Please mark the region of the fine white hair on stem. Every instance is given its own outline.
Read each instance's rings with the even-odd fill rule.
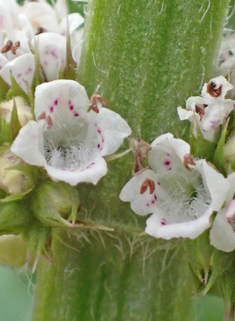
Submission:
[[[208,5],[205,11],[200,20],[197,21],[202,22],[206,15],[210,7],[210,0],[208,0]],[[202,9],[202,7],[201,7],[199,11],[203,10]]]

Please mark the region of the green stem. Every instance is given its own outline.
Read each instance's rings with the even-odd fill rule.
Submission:
[[[188,306],[190,306],[191,286],[192,282],[187,267],[186,256],[181,246],[181,242],[171,242],[165,243],[161,241],[140,239],[127,234],[107,233],[96,231],[69,232],[64,230],[59,230],[54,234],[52,247],[56,266],[49,265],[46,261],[42,260],[37,281],[41,286],[37,288],[34,321],[58,320],[69,321],[85,321],[89,320],[118,321],[184,320],[188,317]],[[181,265],[177,264],[181,260]]]

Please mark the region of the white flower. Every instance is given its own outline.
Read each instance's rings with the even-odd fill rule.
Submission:
[[[133,210],[140,215],[145,215],[153,213],[147,221],[146,233],[158,238],[168,239],[176,237],[185,237],[193,239],[195,238],[211,225],[210,217],[213,212],[220,209],[224,201],[228,188],[226,180],[224,177],[207,164],[206,160],[193,161],[190,155],[190,146],[182,140],[173,138],[172,134],[168,133],[157,138],[151,145],[152,149],[148,155],[148,159],[151,169],[147,169],[137,174],[125,185],[120,194],[121,200],[130,202]]]
[[[23,159],[27,163],[38,166],[43,166],[53,179],[63,181],[73,185],[83,182],[89,182],[96,184],[100,178],[107,173],[107,166],[103,156],[109,155],[113,153],[119,148],[122,143],[124,138],[131,134],[131,130],[125,120],[113,111],[101,107],[98,113],[91,110],[88,113],[89,101],[86,92],[83,86],[76,82],[71,80],[56,80],[51,82],[42,84],[36,87],[35,96],[35,111],[36,121],[29,121],[20,131],[11,148],[12,152]]]
[[[188,120],[192,123],[194,136],[197,138],[198,131],[200,131],[205,139],[209,141],[216,142],[219,134],[220,128],[219,126],[223,124],[231,111],[234,109],[235,101],[228,99],[224,99],[225,96],[228,90],[231,90],[233,87],[223,76],[211,79],[207,84],[206,83],[203,87],[201,95],[203,97],[198,96],[194,97],[189,97],[186,102],[186,110],[179,106],[177,110],[180,120]]]
[[[235,173],[233,173],[227,177],[227,183],[230,187],[227,193],[224,206],[217,214],[213,223],[210,233],[210,243],[215,247],[220,250],[227,252],[233,251],[235,248],[235,198],[234,200],[235,192]]]
[[[227,92],[233,89],[233,85],[228,82],[223,76],[219,76],[217,77],[212,79],[207,83],[205,83],[202,89],[201,94],[202,98],[205,99],[205,103],[209,103],[214,100],[218,98],[225,98]]]

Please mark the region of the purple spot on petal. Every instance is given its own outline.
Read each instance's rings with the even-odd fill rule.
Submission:
[[[170,166],[168,169],[169,171],[173,169],[171,168]]]
[[[149,206],[149,203],[147,203],[146,206]]]
[[[51,52],[50,53],[53,58],[58,59],[58,55],[56,51],[57,50],[51,50]]]
[[[159,185],[160,185],[160,182],[156,183]]]
[[[32,72],[32,68],[28,68],[26,72],[24,73],[27,75]]]
[[[168,160],[166,160],[164,163],[165,166],[168,166],[172,163]]]
[[[52,113],[54,111],[54,107],[50,107],[50,112]]]
[[[20,72],[18,75],[17,73],[17,78],[23,77],[22,76],[22,74]]]
[[[157,197],[154,193],[154,199],[157,200]]]
[[[79,115],[79,114],[75,112],[74,115],[76,117],[80,116]]]
[[[104,138],[102,138],[102,142],[104,143]]]
[[[153,204],[156,202],[153,200],[150,202]]]
[[[98,128],[97,131],[100,135],[101,131],[100,128],[99,130]]]
[[[163,219],[162,218],[161,225],[166,225],[166,221],[167,220]]]
[[[100,144],[97,144],[97,148],[99,149],[100,148]]]
[[[57,105],[58,104],[58,100],[57,98],[54,102],[54,105]]]
[[[74,107],[73,105],[70,105],[69,108],[71,111],[75,108]]]

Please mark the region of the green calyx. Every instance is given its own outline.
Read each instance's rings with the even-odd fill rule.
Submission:
[[[76,217],[79,206],[79,198],[77,190],[69,185],[65,183],[61,182],[59,183],[48,180],[37,186],[33,194],[32,201],[32,209],[34,213],[38,220],[46,226],[51,227],[72,227],[76,221]]]

